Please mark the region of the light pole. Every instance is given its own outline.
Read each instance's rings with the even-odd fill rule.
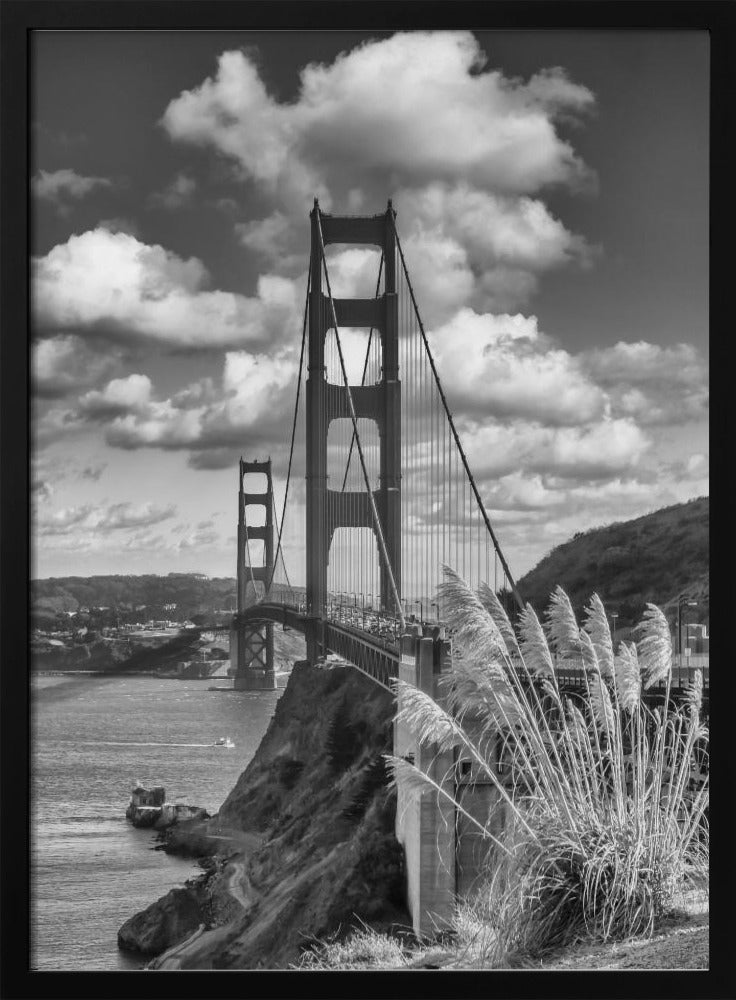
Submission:
[[[678,636],[678,652],[681,657],[682,653],[682,608],[688,606],[697,606],[698,601],[688,600],[685,595],[681,594],[678,598],[677,632]]]
[[[691,643],[689,631],[692,628],[697,629],[698,627],[697,623],[686,623],[686,643],[688,648],[690,647]],[[696,637],[696,643],[697,641],[697,635]]]
[[[619,616],[619,613],[612,613],[611,616],[613,623],[612,638],[612,642],[616,641],[615,640],[616,626],[616,621]]]

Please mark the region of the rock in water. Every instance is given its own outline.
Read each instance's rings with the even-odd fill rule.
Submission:
[[[124,923],[118,932],[118,947],[123,950],[133,951],[148,956],[157,955],[182,941],[196,930],[200,924],[207,924],[208,920],[202,905],[201,894],[195,887],[189,886],[172,890],[146,909],[136,914]]]
[[[188,805],[184,803],[164,803],[161,808],[160,813],[155,820],[153,824],[156,829],[160,830],[165,829],[179,823],[194,819],[197,820],[205,820],[209,818],[209,813],[204,809],[200,807]]]

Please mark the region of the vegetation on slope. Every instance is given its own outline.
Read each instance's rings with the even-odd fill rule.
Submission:
[[[236,581],[231,578],[209,578],[200,574],[171,573],[167,575],[67,577],[34,580],[31,584],[31,611],[34,621],[42,627],[53,622],[59,613],[78,612],[80,608],[104,608],[108,610],[109,624],[114,624],[118,617],[124,622],[167,618],[175,621],[194,620],[197,615],[209,616],[216,610],[233,609],[236,597]]]
[[[617,612],[619,628],[634,625],[641,617],[648,602],[661,606],[671,623],[676,617],[678,595],[683,594],[699,602],[691,620],[707,624],[709,619],[709,497],[703,497],[689,502],[664,508],[639,518],[577,533],[571,540],[556,547],[533,569],[517,582],[523,599],[540,611],[557,585],[562,586],[578,615],[592,592],[598,593],[609,613]]]

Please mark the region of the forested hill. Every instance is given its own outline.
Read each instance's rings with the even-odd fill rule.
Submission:
[[[593,592],[598,593],[609,613],[618,612],[618,628],[639,622],[646,602],[656,603],[665,610],[672,621],[676,613],[678,595],[684,594],[700,603],[694,611],[694,619],[702,623],[709,623],[709,497],[702,497],[687,503],[670,506],[633,520],[620,522],[578,533],[569,541],[555,548],[533,569],[517,582],[522,598],[532,604],[538,613],[546,609],[551,593],[558,583],[567,592],[576,611],[580,611]]]
[[[68,577],[34,580],[31,584],[31,610],[34,619],[53,619],[58,613],[79,612],[83,609],[104,608],[112,618],[117,615],[124,621],[145,621],[164,618],[176,621],[183,621],[199,614],[207,615],[216,610],[233,609],[236,596],[236,581],[231,578],[209,578],[201,574],[171,573],[167,575]]]

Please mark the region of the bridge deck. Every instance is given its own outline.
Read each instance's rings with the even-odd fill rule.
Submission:
[[[241,615],[242,620],[275,622],[305,634],[317,630],[322,645],[380,684],[387,687],[397,678],[400,657],[398,629],[398,620],[372,609],[363,609],[337,605],[333,610],[334,618],[318,619],[308,615],[303,603],[294,604],[264,601],[253,605]],[[562,687],[575,690],[584,686],[584,671],[581,665],[569,661],[558,665],[557,678]],[[675,665],[672,670],[671,694],[678,699],[683,696],[697,668]],[[440,637],[441,626],[426,623],[416,626],[425,637]],[[704,702],[707,706],[709,695],[709,668],[702,668]],[[654,698],[661,697],[665,691],[665,683],[661,681],[646,692]]]

